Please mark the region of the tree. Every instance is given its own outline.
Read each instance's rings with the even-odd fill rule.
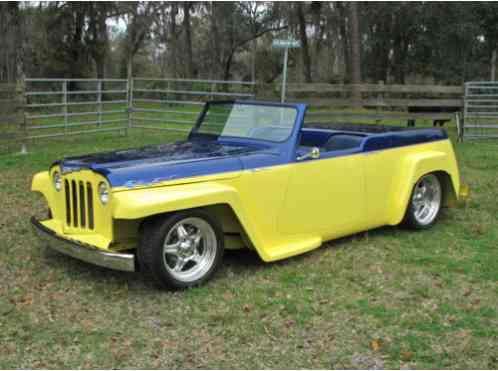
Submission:
[[[185,60],[186,58],[186,76],[190,78],[194,78],[194,68],[192,48],[192,38],[191,25],[190,14],[192,7],[192,3],[184,1],[183,4],[183,23],[184,43],[186,52]]]
[[[303,69],[303,73],[305,80],[305,82],[310,83],[312,82],[311,73],[311,62],[309,49],[308,42],[308,38],[306,34],[306,22],[304,14],[303,3],[301,2],[297,2],[296,5],[297,21],[298,19],[299,36],[301,41],[302,55]]]
[[[93,59],[96,65],[96,72],[97,78],[105,78],[105,65],[109,47],[109,40],[107,24],[107,20],[111,15],[116,13],[116,7],[114,3],[110,2],[89,2],[82,6],[86,6],[88,21],[88,29],[85,33],[85,41],[90,55]]]
[[[0,81],[14,81],[18,78],[22,77],[24,72],[24,45],[25,41],[23,36],[24,32],[23,23],[23,18],[18,2],[4,2],[0,4],[0,43],[2,46],[0,49]]]
[[[476,7],[476,12],[477,16],[480,21],[480,25],[483,33],[490,58],[490,78],[493,82],[496,78],[496,62],[498,47],[498,30],[497,26],[498,22],[498,4],[492,2],[490,3],[479,3]]]
[[[271,50],[271,42],[276,37],[284,37],[282,30],[301,41],[302,47],[289,54],[289,79],[310,82],[372,82],[401,83],[425,80],[454,85],[470,79],[488,79],[496,63],[493,57],[498,49],[498,6],[493,3],[394,2],[376,3],[322,2],[316,1],[297,3],[242,1],[235,2],[90,2],[0,2],[0,79],[14,80],[17,67],[24,64],[27,75],[34,77],[104,77],[118,74],[131,76],[138,67],[141,75],[149,75],[222,79],[261,79],[272,82],[280,73],[281,65],[277,52]]]
[[[352,2],[349,4],[350,16],[350,28],[351,50],[351,72],[352,94],[353,106],[357,107],[361,107],[361,92],[359,84],[361,83],[361,78],[360,41],[359,26],[357,4],[356,2]]]
[[[123,3],[125,19],[127,22],[126,45],[125,49],[127,70],[127,76],[130,80],[133,76],[133,59],[134,57],[143,45],[145,41],[150,35],[150,28],[153,20],[152,16],[155,10],[155,6],[154,3],[148,2],[134,2],[130,3]]]

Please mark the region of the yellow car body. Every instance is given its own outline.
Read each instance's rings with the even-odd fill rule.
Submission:
[[[201,209],[220,221],[225,237],[225,248],[252,248],[266,262],[278,260],[316,249],[325,241],[386,225],[396,225],[403,221],[415,183],[426,174],[435,173],[441,182],[445,205],[450,205],[458,199],[462,189],[458,169],[451,142],[446,136],[436,140],[375,150],[335,155],[329,155],[267,166],[256,166],[235,170],[163,180],[141,184],[113,186],[106,176],[89,168],[65,172],[60,163],[34,176],[31,189],[42,194],[51,212],[50,219],[33,221],[39,231],[61,240],[77,244],[80,248],[97,250],[114,257],[126,256],[130,264],[122,265],[102,262],[83,258],[77,254],[69,254],[97,264],[124,270],[134,270],[137,265],[134,252],[139,243],[142,223],[150,217],[193,209]],[[102,182],[109,188],[109,201],[105,205],[99,200],[97,189]],[[55,174],[60,174],[61,190],[55,190],[54,180]],[[94,225],[90,229],[90,217]]]

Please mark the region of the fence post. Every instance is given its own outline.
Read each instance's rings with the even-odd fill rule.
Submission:
[[[167,102],[170,98],[170,93],[171,85],[169,80],[168,79],[167,83],[165,99]],[[172,104],[166,103],[165,106],[167,107],[172,106]],[[173,97],[173,101],[175,99],[174,95]]]
[[[464,92],[463,101],[464,105],[463,116],[461,122],[461,141],[463,142],[465,134],[465,124],[467,123],[468,111],[468,102],[467,98],[469,93],[468,85],[469,84],[465,83],[463,84]]]
[[[216,83],[213,82],[211,85],[211,100],[212,100],[216,99],[214,98],[214,94],[213,94],[216,90]]]
[[[26,107],[27,103],[26,88],[26,82],[24,76],[17,81],[16,88],[16,93],[18,100],[19,105],[16,109],[22,110],[22,123],[21,121],[22,129],[22,137],[23,137],[21,145],[21,149],[20,153],[23,155],[27,154],[27,141],[28,133],[27,126]]]
[[[97,104],[98,120],[97,118],[98,123],[98,127],[100,127],[102,124],[102,80],[99,80],[97,83]]]
[[[133,119],[132,115],[133,111],[133,85],[134,85],[132,76],[127,79],[127,97],[128,105],[127,109],[128,117],[128,125],[126,131],[126,135],[128,135],[129,131],[132,127],[133,123]]]
[[[67,95],[67,80],[64,80],[62,86],[62,90],[63,94],[62,97],[64,120],[64,135],[67,135],[68,127],[68,117],[67,102],[68,104]]]
[[[457,128],[457,140],[458,142],[462,142],[463,140],[463,134],[461,124],[460,116],[460,112],[455,112],[455,120]]]
[[[384,93],[383,95],[384,87],[384,81],[378,81],[378,91],[377,96],[376,113],[378,117],[375,121],[377,125],[381,123],[380,115],[381,111],[381,103],[383,106],[384,98]]]

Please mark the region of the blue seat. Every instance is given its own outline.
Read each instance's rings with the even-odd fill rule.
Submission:
[[[346,134],[333,134],[322,147],[322,150],[327,152],[330,151],[345,150],[355,148],[360,146],[362,141],[365,137]]]

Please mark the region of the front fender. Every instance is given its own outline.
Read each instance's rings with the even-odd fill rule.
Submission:
[[[113,216],[117,219],[139,219],[159,214],[180,210],[222,203],[237,204],[238,202],[237,192],[233,187],[216,183],[208,182],[200,183],[161,187],[139,189],[119,192],[113,194]]]
[[[39,192],[43,194],[47,194],[50,188],[50,175],[48,171],[43,171],[35,174],[32,179],[31,190],[34,191]]]
[[[48,205],[53,205],[53,194],[54,192],[50,175],[49,171],[43,171],[35,174],[32,179],[31,189],[32,191],[41,193],[44,197]]]
[[[390,218],[389,224],[396,225],[402,221],[406,212],[414,185],[423,175],[434,172],[441,172],[447,174],[451,180],[451,185],[455,195],[459,195],[460,183],[458,170],[455,158],[452,152],[440,151],[426,151],[422,152],[409,154],[402,162],[395,189],[390,203],[393,207],[391,208],[392,212]]]
[[[116,219],[125,219],[134,220],[165,213],[189,209],[220,204],[227,204],[233,211],[247,235],[256,249],[261,254],[265,255],[261,248],[262,244],[262,239],[246,214],[237,191],[233,186],[216,182],[204,182],[200,183],[183,184],[179,185],[121,191],[113,194],[113,217]]]

